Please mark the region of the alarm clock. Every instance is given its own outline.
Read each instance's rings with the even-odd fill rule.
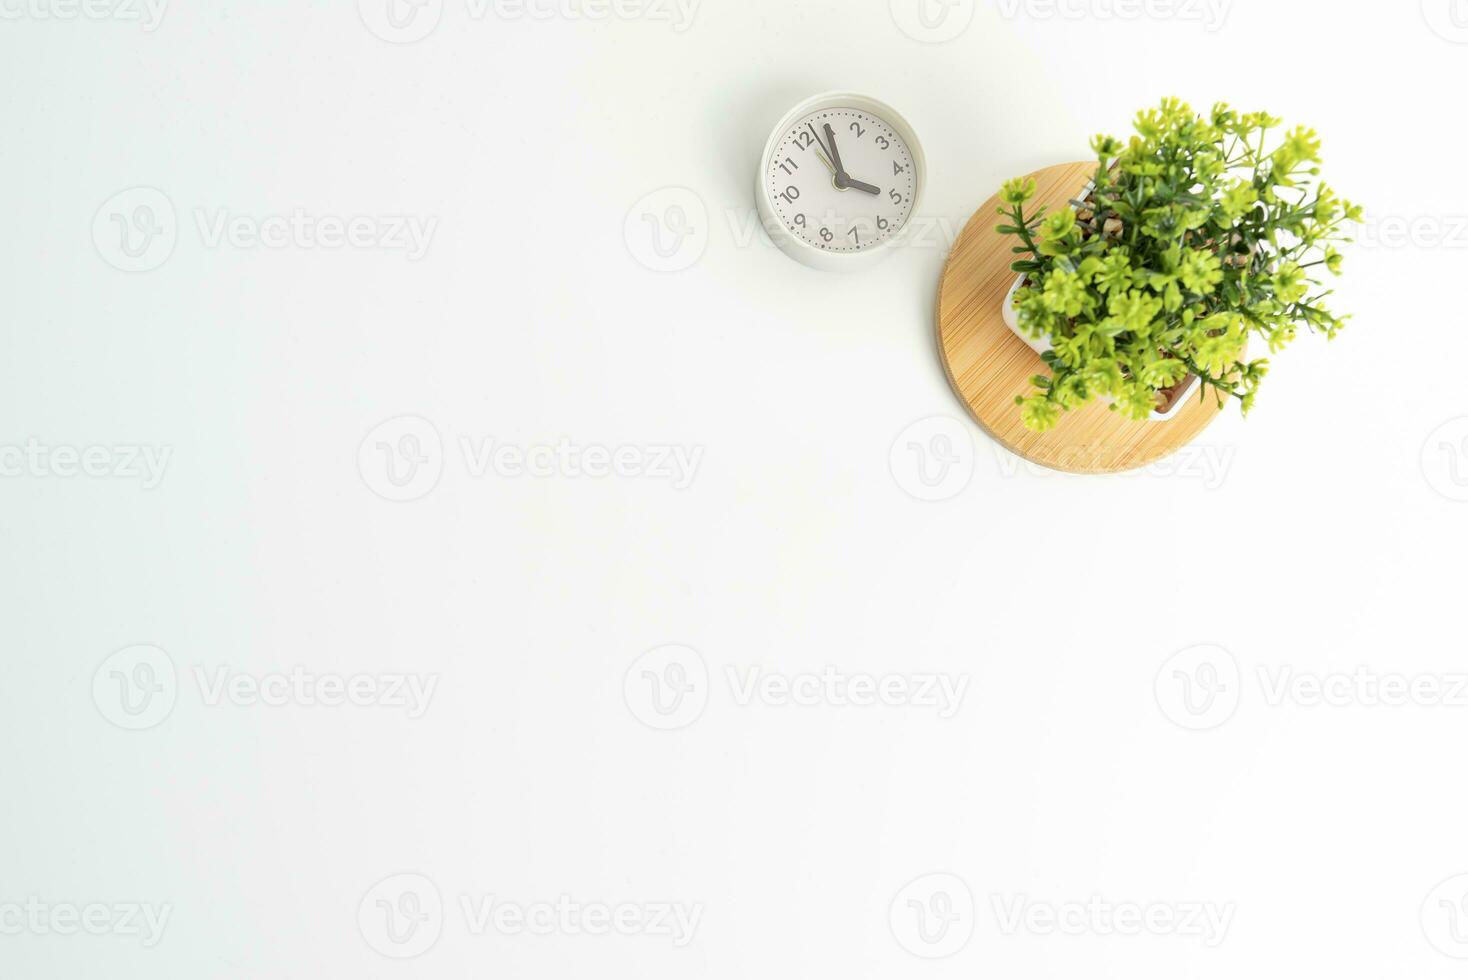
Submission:
[[[891,253],[909,230],[922,198],[926,181],[926,159],[914,129],[897,110],[873,98],[843,91],[814,96],[791,109],[775,128],[764,149],[756,190],[761,222],[775,244],[789,256],[806,265],[828,271],[852,271],[867,268]]]

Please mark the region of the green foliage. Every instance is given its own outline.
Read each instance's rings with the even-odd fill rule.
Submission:
[[[1043,357],[1052,374],[1038,377],[1031,395],[1017,399],[1025,425],[1042,432],[1057,424],[1063,412],[1105,395],[1117,410],[1136,420],[1146,418],[1159,403],[1159,393],[1197,374],[1202,394],[1238,398],[1246,414],[1268,369],[1267,360],[1244,361],[1250,335],[1260,336],[1274,353],[1293,340],[1301,324],[1332,339],[1348,318],[1334,316],[1322,303],[1329,296],[1312,269],[1340,275],[1345,224],[1362,220],[1362,211],[1319,181],[1320,143],[1313,131],[1300,127],[1283,134],[1271,150],[1268,133],[1282,122],[1264,113],[1240,114],[1221,103],[1205,118],[1177,99],[1164,99],[1159,108],[1139,112],[1129,143],[1102,134],[1091,142],[1099,162],[1091,198],[1051,212],[1026,210],[1037,189],[1033,180],[1011,180],[1002,187],[999,232],[1017,238],[1015,270],[1028,276],[1014,299],[1020,325],[1033,337],[1048,337],[1053,349]]]

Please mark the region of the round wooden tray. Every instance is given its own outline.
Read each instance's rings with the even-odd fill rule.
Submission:
[[[1192,395],[1188,404],[1167,422],[1131,421],[1099,400],[1064,414],[1058,426],[1041,435],[1023,426],[1014,396],[1031,393],[1030,377],[1050,373],[1037,354],[1003,323],[1001,304],[1017,276],[1010,268],[1014,238],[998,234],[1000,198],[997,194],[984,203],[966,225],[950,253],[941,278],[936,309],[937,340],[941,359],[950,383],[977,422],[1004,447],[1026,459],[1049,468],[1076,473],[1120,472],[1149,465],[1179,450],[1205,428],[1220,411],[1215,398]],[[1092,162],[1053,166],[1031,174],[1038,186],[1032,206],[1062,207],[1081,192],[1097,166]]]

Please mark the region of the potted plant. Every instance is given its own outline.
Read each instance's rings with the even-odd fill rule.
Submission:
[[[1100,163],[1091,185],[1062,210],[1026,209],[1035,192],[1034,180],[1013,179],[1003,186],[1000,233],[1014,237],[1018,278],[1005,301],[1006,323],[1039,353],[1051,374],[1033,377],[1034,391],[1016,398],[1025,426],[1041,432],[1054,427],[1065,412],[1101,397],[1132,419],[1167,420],[1193,395],[1237,398],[1246,414],[1269,367],[1266,359],[1246,360],[1249,336],[1259,335],[1275,353],[1293,340],[1302,325],[1333,338],[1348,319],[1328,312],[1317,269],[1339,276],[1345,222],[1361,221],[1361,210],[1318,180],[1320,144],[1314,132],[1300,126],[1270,144],[1268,133],[1282,123],[1265,113],[1241,114],[1219,103],[1205,119],[1177,99],[1164,99],[1159,108],[1139,113],[1129,143],[1099,135],[1091,143]]]

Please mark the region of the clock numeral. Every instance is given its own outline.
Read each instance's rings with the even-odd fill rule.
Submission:
[[[874,142],[883,150],[890,148],[890,142],[885,135],[879,135]]]
[[[876,220],[877,228],[882,231],[888,230],[890,222],[882,216],[878,216]]]
[[[895,161],[893,163],[893,175],[899,175],[905,172],[906,167]]]
[[[889,191],[889,196],[895,204],[901,204],[903,200],[901,194],[895,190]]]
[[[812,134],[803,131],[796,134],[796,139],[801,149],[808,149],[813,145],[814,141]]]
[[[861,127],[859,123],[854,121],[850,125],[850,129],[857,134],[858,138],[864,137],[865,129]]]
[[[791,185],[783,192],[779,196],[788,204],[792,203],[800,197],[800,191],[798,187]]]
[[[795,170],[799,169],[799,165],[791,158],[787,157],[779,166],[787,175],[791,174]]]
[[[805,214],[796,214],[792,220],[795,225],[804,228],[807,224],[807,220]]]
[[[856,245],[860,246],[860,236],[858,228],[852,228],[848,233],[849,236],[853,238]]]
[[[820,231],[820,237],[826,242],[831,242],[834,237],[833,233],[827,228],[823,227]]]

